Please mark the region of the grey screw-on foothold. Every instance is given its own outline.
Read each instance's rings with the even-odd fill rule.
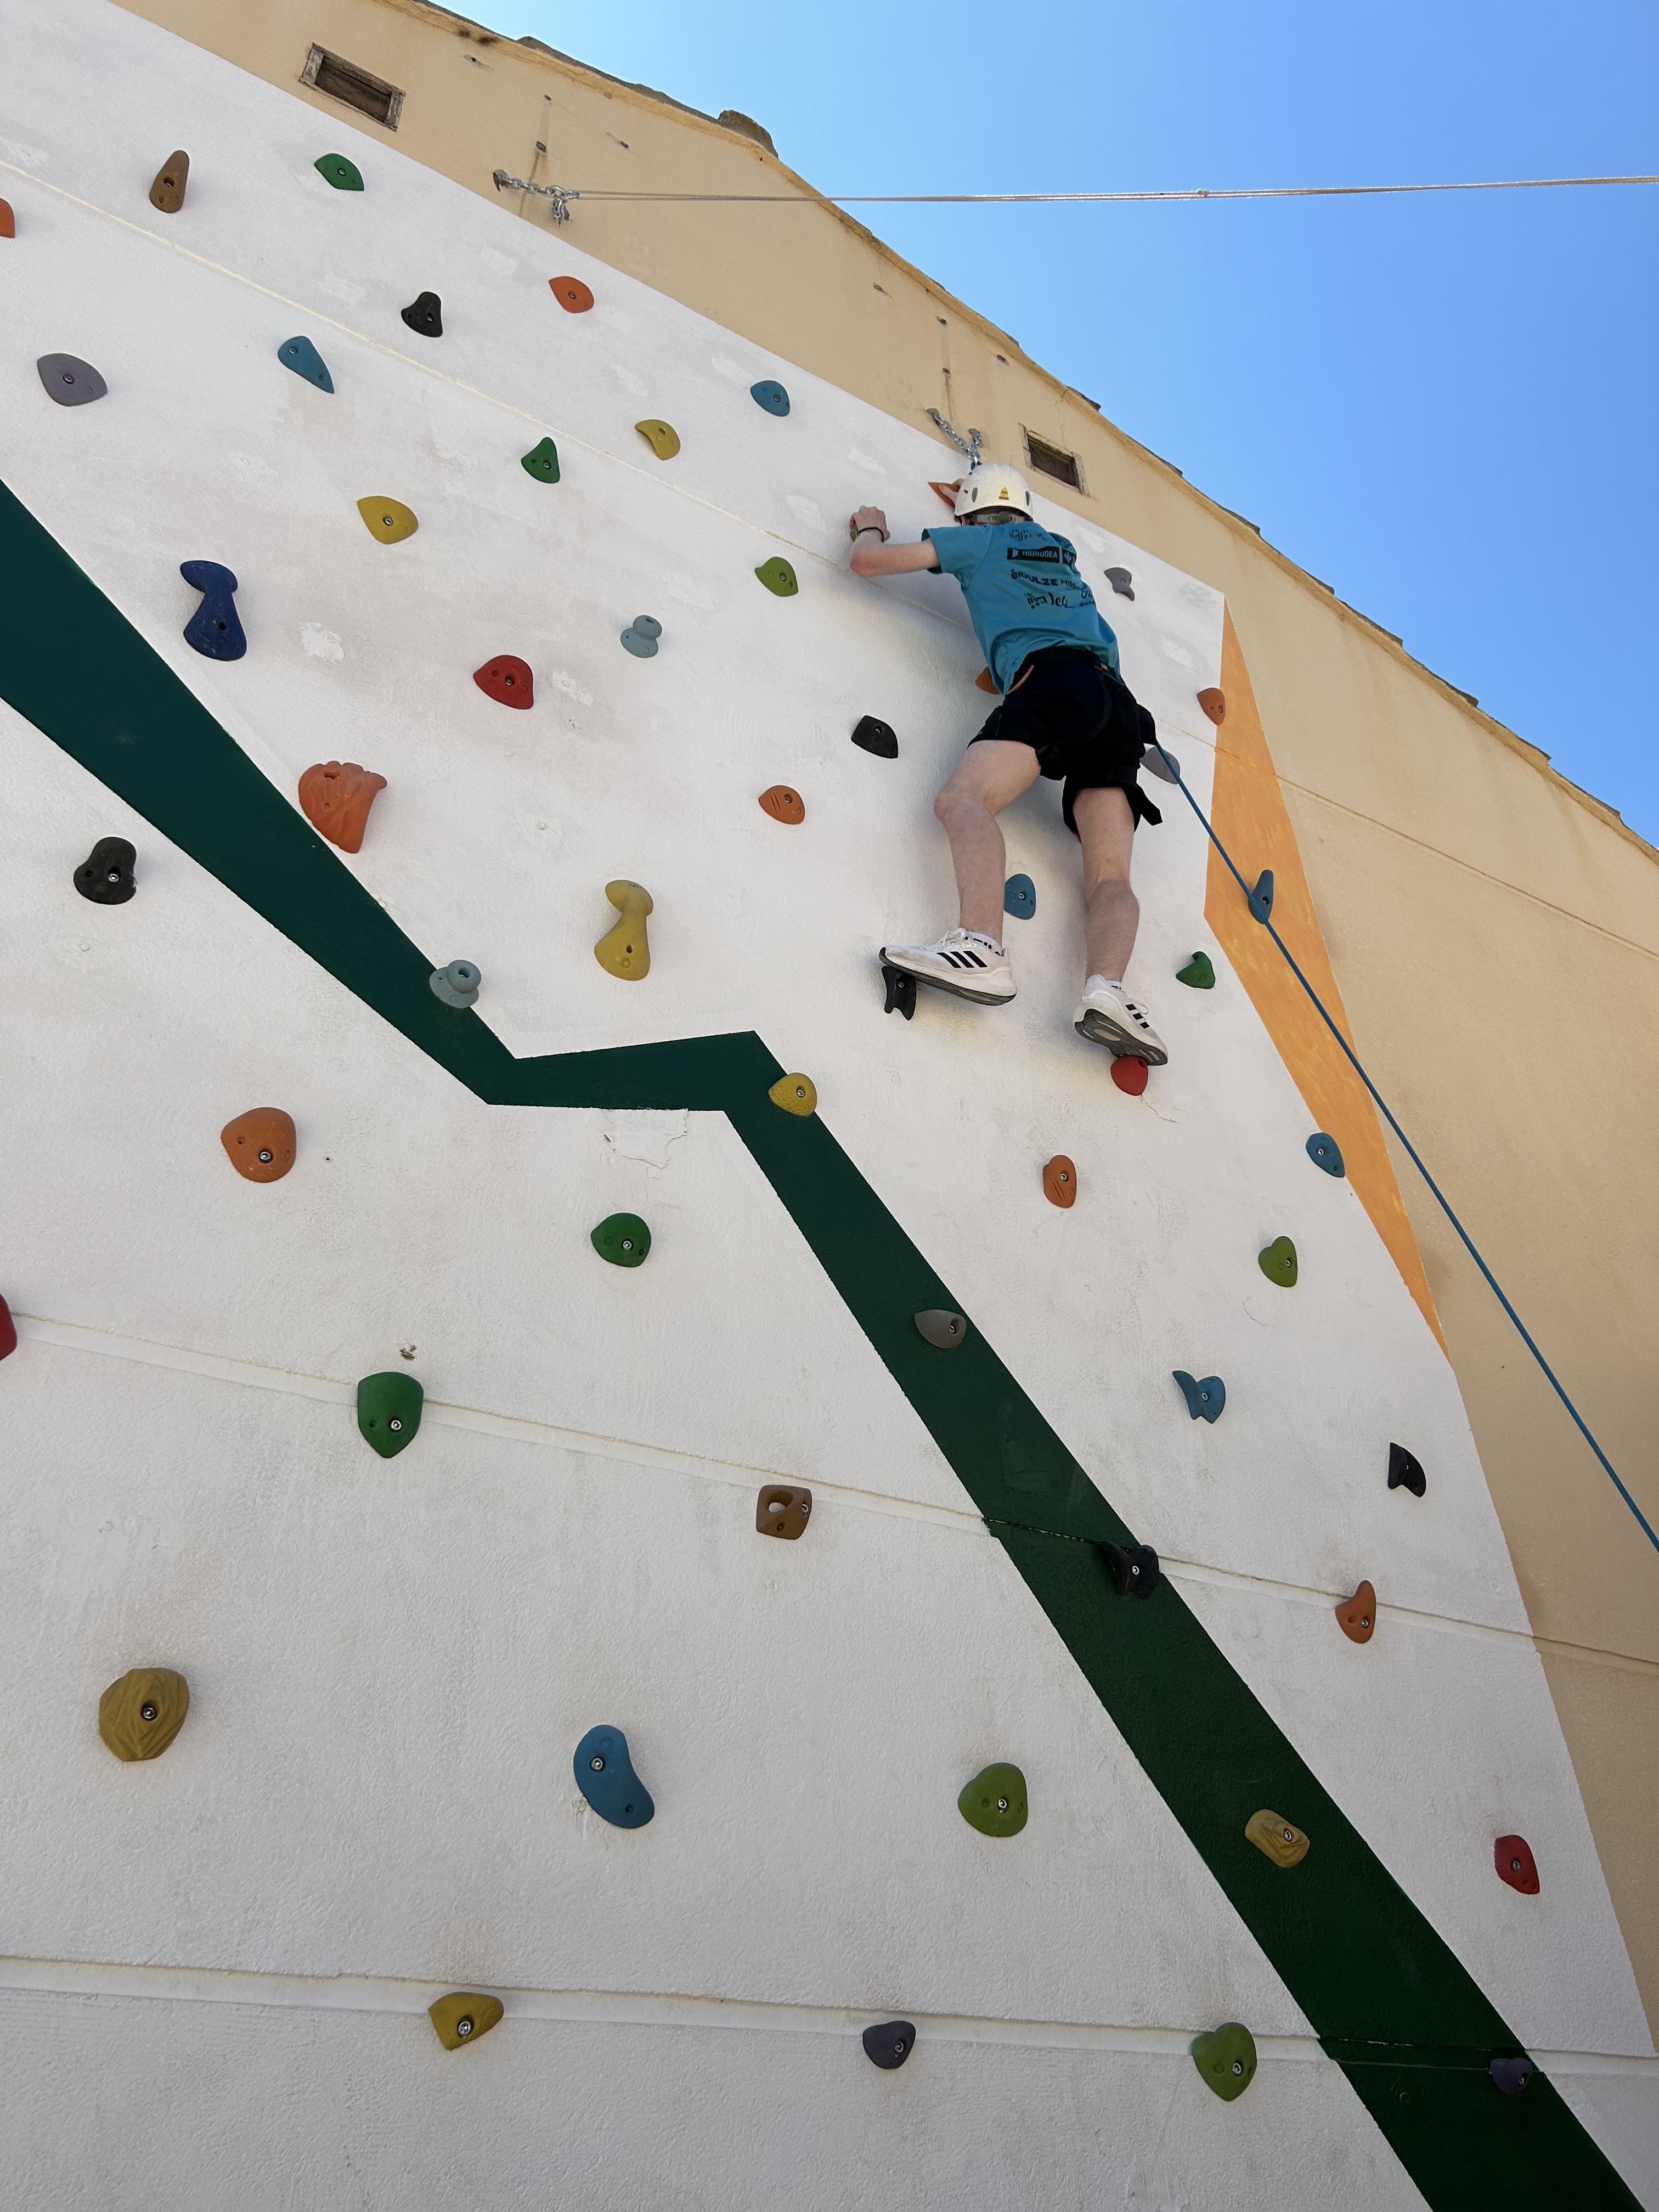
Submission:
[[[660,622],[647,614],[635,617],[632,626],[637,633],[647,638],[654,640],[660,637],[662,627]]]
[[[620,641],[625,648],[636,657],[649,658],[657,654],[662,625],[655,617],[643,615],[635,617],[632,624],[622,633]]]
[[[50,398],[61,405],[71,408],[94,401],[106,395],[107,386],[100,374],[88,362],[65,353],[50,353],[39,357],[36,365],[43,386]]]
[[[1160,744],[1155,743],[1146,746],[1140,765],[1155,776],[1170,784],[1177,784],[1180,775],[1179,762],[1170,750]]]
[[[464,960],[456,960],[433,972],[429,980],[432,991],[445,1005],[459,1008],[471,1007],[478,997],[481,979],[480,971],[475,964]]]
[[[1133,586],[1132,572],[1121,567],[1111,567],[1105,571],[1105,575],[1115,593],[1133,601],[1135,595]]]
[[[915,1314],[914,1319],[916,1330],[930,1344],[943,1349],[957,1348],[965,1340],[968,1326],[963,1316],[947,1310],[925,1310]]]

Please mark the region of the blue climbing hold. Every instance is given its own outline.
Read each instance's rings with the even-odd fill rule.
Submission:
[[[306,336],[296,336],[283,343],[277,349],[277,357],[284,366],[325,392],[332,393],[335,388],[329,370],[312,341]]]
[[[1192,1419],[1202,1419],[1212,1425],[1219,1417],[1226,1403],[1225,1385],[1217,1375],[1196,1379],[1185,1370],[1172,1370],[1174,1379],[1182,1389]]]
[[[179,572],[185,582],[204,593],[202,603],[184,629],[185,641],[201,654],[221,660],[234,660],[246,654],[246,641],[233,599],[239,585],[235,574],[224,566],[207,560],[182,562]]]
[[[764,410],[778,417],[787,416],[790,411],[790,402],[787,389],[775,380],[762,380],[750,386],[751,397]]]
[[[1020,873],[1008,878],[1005,886],[1005,911],[1011,915],[1023,919],[1034,917],[1036,903],[1036,895],[1034,884],[1029,876]]]
[[[1274,878],[1272,870],[1262,870],[1255,887],[1248,895],[1250,911],[1258,922],[1266,925],[1270,921],[1274,894]]]
[[[592,1808],[609,1823],[629,1830],[649,1823],[654,1814],[654,1802],[632,1766],[625,1735],[620,1729],[601,1724],[589,1730],[578,1743],[574,1757],[574,1771],[578,1785]]]
[[[1306,1142],[1306,1152],[1315,1164],[1334,1177],[1341,1177],[1345,1172],[1343,1158],[1336,1140],[1328,1133],[1321,1132],[1310,1136]]]

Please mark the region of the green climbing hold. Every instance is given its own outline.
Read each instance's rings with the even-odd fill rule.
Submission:
[[[546,483],[556,483],[560,479],[560,468],[556,447],[551,437],[544,437],[532,450],[521,457],[521,466],[538,481]]]
[[[356,166],[348,158],[339,154],[328,154],[319,158],[313,166],[335,188],[342,191],[362,191],[364,188],[363,179]]]
[[[1258,1264],[1267,1279],[1283,1287],[1294,1287],[1297,1280],[1297,1259],[1295,1246],[1288,1237],[1280,1235],[1258,1254]]]
[[[1187,986],[1197,989],[1212,989],[1215,985],[1215,973],[1209,956],[1201,951],[1194,951],[1189,964],[1177,971],[1176,980]]]
[[[957,1799],[960,1814],[971,1826],[988,1837],[1008,1838],[1019,1833],[1027,1823],[1028,1804],[1025,1778],[1018,1765],[999,1762],[988,1766],[965,1785]]]
[[[780,556],[775,556],[757,567],[754,573],[769,591],[780,597],[793,596],[799,591],[797,578],[791,563]]]
[[[1226,2022],[1215,2030],[1195,2036],[1188,2045],[1190,2053],[1205,2084],[1224,2101],[1234,2101],[1249,2087],[1257,2068],[1257,2052],[1249,2030],[1238,2022]]]
[[[393,1457],[410,1443],[419,1429],[423,1405],[423,1388],[414,1376],[404,1372],[387,1371],[364,1376],[357,1386],[356,1414],[360,1432],[376,1452],[384,1458]]]
[[[620,1212],[607,1218],[592,1231],[591,1242],[602,1258],[614,1265],[625,1267],[637,1267],[643,1263],[651,1250],[651,1231],[642,1219],[632,1213]]]

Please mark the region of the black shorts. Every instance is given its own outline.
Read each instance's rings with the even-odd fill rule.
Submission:
[[[971,742],[996,739],[1027,744],[1036,752],[1042,777],[1063,781],[1062,812],[1066,826],[1077,835],[1073,805],[1078,793],[1092,788],[1121,788],[1132,807],[1135,823],[1160,823],[1163,816],[1139,787],[1138,773],[1144,750],[1157,738],[1153,717],[1135,701],[1124,682],[1082,648],[1055,647],[1030,654],[1024,664],[1025,679],[1006,695]]]

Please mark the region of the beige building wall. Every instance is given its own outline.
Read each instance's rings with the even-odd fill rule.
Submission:
[[[1659,1426],[1659,1182],[1649,1158],[1659,1077],[1659,854],[1401,647],[1024,356],[1018,345],[834,210],[752,138],[666,99],[410,0],[125,0],[128,6],[489,197],[494,170],[587,190],[787,193],[802,204],[762,206],[580,201],[570,234],[583,248],[908,422],[926,427],[928,407],[984,431],[988,453],[1019,456],[1026,431],[1078,456],[1083,489],[1045,491],[1225,592],[1359,1054],[1650,1518],[1659,1523],[1653,1437]],[[1659,1559],[1611,1487],[1403,1153],[1394,1161],[1651,2018],[1659,2021],[1659,1919],[1651,1841],[1659,1824]],[[316,43],[404,94],[394,132],[300,80]],[[547,202],[509,194],[526,222],[550,227]],[[941,440],[939,475],[958,474],[957,455]]]

